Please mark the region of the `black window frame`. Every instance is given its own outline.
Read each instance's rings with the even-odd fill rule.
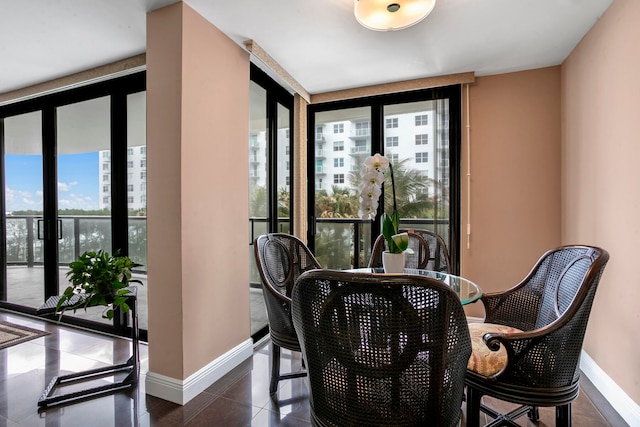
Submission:
[[[378,95],[312,104],[307,106],[307,210],[308,214],[307,243],[311,250],[315,250],[315,182],[314,175],[315,169],[314,160],[315,138],[313,138],[316,126],[315,121],[315,114],[320,112],[345,109],[367,107],[371,108],[370,122],[371,144],[371,156],[377,152],[384,153],[386,142],[383,138],[386,123],[384,119],[384,106],[389,105],[441,99],[448,99],[449,105],[449,199],[450,203],[448,247],[453,271],[458,274],[460,266],[461,183],[462,117],[461,103],[462,89],[460,84],[448,86],[389,94]],[[372,230],[380,230],[380,217],[372,222]],[[372,233],[372,245],[378,233]]]

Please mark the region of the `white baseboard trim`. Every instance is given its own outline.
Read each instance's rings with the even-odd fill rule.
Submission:
[[[184,380],[179,380],[149,371],[146,375],[145,386],[147,394],[181,405],[184,405],[215,382],[253,354],[253,341],[249,339],[227,352]]]
[[[483,318],[477,317],[467,316],[467,322],[470,323],[481,323],[485,320]]]
[[[583,372],[603,396],[626,422],[632,427],[640,427],[640,406],[631,399],[595,362],[583,349],[581,356],[580,368]]]

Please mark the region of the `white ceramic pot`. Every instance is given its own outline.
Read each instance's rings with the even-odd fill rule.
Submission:
[[[398,253],[391,253],[385,250],[382,255],[382,260],[383,266],[385,273],[403,273],[405,265],[406,252]]]

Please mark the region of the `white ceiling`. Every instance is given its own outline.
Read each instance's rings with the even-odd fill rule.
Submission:
[[[542,67],[560,64],[601,16],[613,0],[438,0],[433,13],[416,26],[398,32],[376,32],[360,27],[353,15],[353,0],[185,0],[189,5],[242,46],[245,40],[252,39],[266,51],[310,93],[315,93],[394,81],[472,71],[480,76]],[[176,2],[172,0],[0,0],[0,94],[5,92],[109,63],[145,52],[146,12]]]

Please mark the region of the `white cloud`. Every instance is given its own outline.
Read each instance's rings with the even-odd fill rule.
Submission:
[[[79,183],[76,181],[69,182],[71,183],[58,182],[58,191],[70,191],[72,187],[76,186]]]

